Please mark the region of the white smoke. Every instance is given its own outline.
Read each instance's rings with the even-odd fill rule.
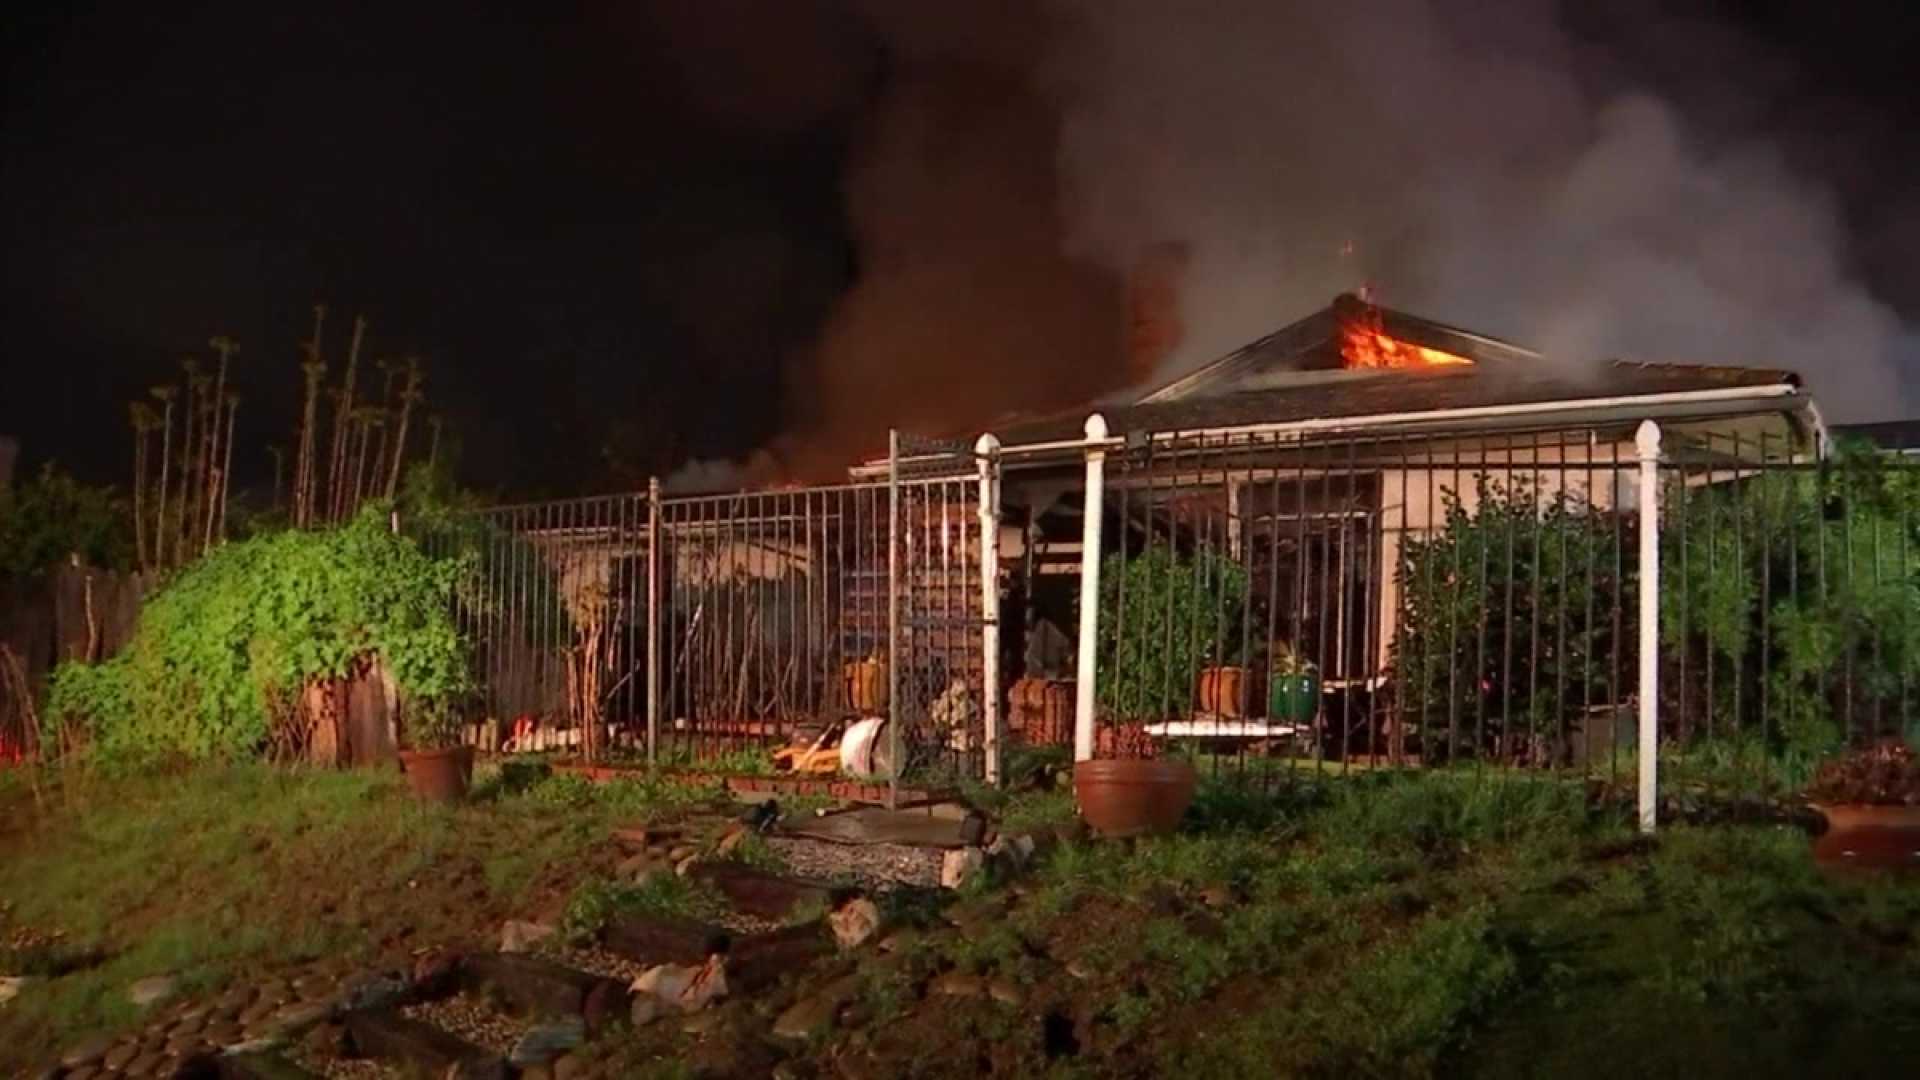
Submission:
[[[1559,27],[1551,4],[1473,5],[1471,26],[1424,0],[1365,0],[1343,5],[1236,0],[1171,5],[1157,0],[1054,0],[1065,24],[1045,65],[1044,84],[1064,117],[1058,158],[1071,253],[1122,270],[1157,242],[1185,243],[1191,259],[1181,292],[1186,339],[1168,365],[1170,374],[1223,353],[1325,304],[1334,294],[1371,280],[1384,303],[1539,347],[1555,358],[1584,362],[1609,356],[1793,368],[1808,376],[1831,414],[1866,420],[1905,408],[1897,359],[1916,339],[1852,274],[1835,203],[1825,190],[1794,173],[1766,141],[1709,141],[1692,133],[1673,107],[1635,87],[1602,83],[1603,62]]]

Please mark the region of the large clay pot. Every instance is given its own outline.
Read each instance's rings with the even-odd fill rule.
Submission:
[[[1826,867],[1886,870],[1920,870],[1920,807],[1891,805],[1837,804],[1814,807],[1826,819],[1827,829],[1814,841],[1813,852],[1816,861]]]
[[[1194,796],[1198,776],[1191,764],[1176,760],[1099,759],[1077,763],[1073,770],[1075,793],[1083,819],[1102,836],[1119,837],[1168,833],[1177,829]]]
[[[864,715],[884,714],[890,705],[888,669],[886,662],[877,658],[849,662],[845,666],[845,675],[848,688],[848,702],[852,711]]]
[[[399,755],[402,770],[414,795],[424,800],[446,803],[458,801],[466,796],[471,780],[473,761],[473,749],[467,745],[426,750],[402,750]]]
[[[1244,714],[1243,701],[1248,695],[1245,690],[1247,673],[1244,668],[1233,666],[1204,668],[1199,675],[1198,702],[1200,712],[1222,717],[1240,717]]]

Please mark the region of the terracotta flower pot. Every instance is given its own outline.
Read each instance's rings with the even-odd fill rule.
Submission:
[[[417,797],[430,801],[449,803],[463,799],[470,786],[473,762],[473,749],[467,745],[424,750],[404,750],[399,753],[401,767],[411,789]]]
[[[1190,763],[1173,760],[1100,759],[1076,763],[1073,772],[1076,798],[1085,822],[1103,836],[1118,837],[1168,833],[1176,830],[1194,797],[1197,775]]]
[[[1920,869],[1920,807],[1899,805],[1834,804],[1814,806],[1826,821],[1827,829],[1813,843],[1815,861],[1828,866],[1868,869]]]
[[[1226,717],[1240,717],[1243,712],[1242,704],[1243,696],[1250,697],[1245,691],[1247,670],[1236,666],[1218,666],[1203,669],[1199,675],[1198,700],[1200,712]]]

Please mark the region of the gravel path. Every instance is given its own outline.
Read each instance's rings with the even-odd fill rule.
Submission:
[[[781,856],[795,875],[824,881],[849,876],[864,888],[875,889],[888,884],[934,887],[939,885],[943,853],[936,849],[887,844],[857,845],[841,844],[804,837],[770,837],[768,845]]]
[[[506,1056],[524,1032],[524,1025],[510,1020],[476,996],[463,993],[439,1000],[406,1006],[400,1011],[407,1017],[429,1023],[483,1048]]]

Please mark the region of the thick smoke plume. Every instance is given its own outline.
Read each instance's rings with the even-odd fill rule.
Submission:
[[[1072,26],[1048,61],[1049,84],[1064,119],[1059,162],[1072,222],[1071,252],[1114,267],[1128,265],[1145,245],[1178,240],[1192,255],[1181,298],[1188,335],[1168,366],[1175,371],[1230,349],[1324,303],[1335,292],[1371,280],[1387,303],[1540,347],[1553,359],[1577,363],[1611,356],[1799,368],[1835,414],[1868,415],[1901,407],[1894,352],[1913,343],[1892,312],[1850,276],[1837,208],[1818,186],[1794,175],[1765,140],[1701,140],[1671,107],[1608,72],[1606,58],[1561,30],[1551,4],[1451,5],[1399,0],[1333,5],[1242,0],[1187,6],[1144,0],[1074,0]],[[1727,79],[1739,57],[1703,55],[1703,78]]]
[[[1853,277],[1835,203],[1761,137],[1696,133],[1677,110],[1632,81],[1599,44],[1573,37],[1547,2],[1446,5],[1415,0],[1368,0],[1342,5],[1243,0],[1043,0],[913,6],[852,0],[844,16],[865,27],[885,59],[857,138],[845,192],[858,252],[857,278],[814,347],[786,367],[793,423],[771,457],[788,476],[820,477],[882,446],[888,425],[933,434],[969,435],[1010,412],[1048,412],[1193,368],[1369,282],[1384,303],[1535,346],[1570,370],[1607,357],[1791,367],[1809,375],[1832,415],[1866,420],[1904,407],[1894,354],[1914,342],[1892,311]],[[1702,78],[1724,79],[1739,57],[1702,56]]]

